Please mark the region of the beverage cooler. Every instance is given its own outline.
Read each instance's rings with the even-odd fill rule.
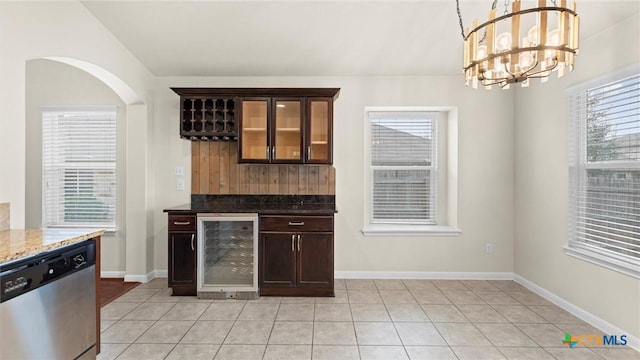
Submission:
[[[258,248],[258,214],[214,214],[198,214],[197,223],[198,244],[197,242],[197,287],[198,297],[218,299],[231,298],[252,299],[258,297],[258,288],[257,284],[258,274],[257,264]]]

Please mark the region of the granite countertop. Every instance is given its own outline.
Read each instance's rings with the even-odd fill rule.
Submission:
[[[335,202],[335,196],[319,195],[192,195],[191,199],[191,203],[165,209],[164,212],[176,214],[219,213],[242,213],[308,215],[327,215],[336,213]]]
[[[301,209],[291,208],[284,209],[251,207],[235,208],[227,208],[219,207],[205,208],[194,206],[191,203],[164,209],[164,212],[175,214],[182,214],[189,215],[201,213],[247,213],[270,214],[275,215],[279,214],[304,215],[327,215],[336,213],[337,210],[320,207],[313,208],[311,207],[306,207]]]
[[[106,231],[93,229],[45,229],[41,230],[33,229],[27,229],[23,230],[0,230],[0,264],[2,264],[51,250],[57,248],[69,245],[102,235]]]

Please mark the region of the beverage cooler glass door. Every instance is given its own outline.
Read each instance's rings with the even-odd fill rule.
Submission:
[[[198,292],[257,291],[257,266],[258,214],[198,214],[198,225],[197,288]]]

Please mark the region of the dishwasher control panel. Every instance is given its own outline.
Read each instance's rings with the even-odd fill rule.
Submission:
[[[8,264],[4,264],[0,270],[0,303],[7,301],[15,297],[35,289],[48,283],[95,264],[95,241],[90,240],[81,243],[64,247],[32,257]]]
[[[26,279],[25,277],[21,276],[13,280],[7,280],[4,284],[4,289],[3,293],[7,294],[20,289],[22,289],[28,286],[31,281],[31,279]]]

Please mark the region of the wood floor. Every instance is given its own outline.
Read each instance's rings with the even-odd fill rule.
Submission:
[[[100,284],[100,306],[103,307],[125,293],[134,288],[140,284],[139,282],[125,282],[123,278],[102,278]]]

